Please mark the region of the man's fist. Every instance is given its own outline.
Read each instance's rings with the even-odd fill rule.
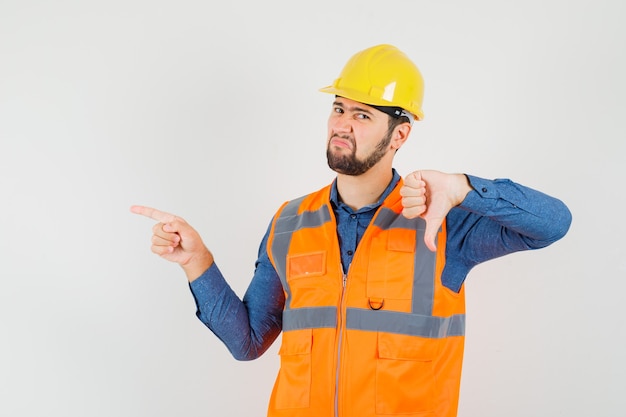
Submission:
[[[436,250],[436,240],[437,234],[450,209],[460,204],[471,189],[466,176],[462,174],[447,174],[442,172],[430,170],[414,171],[405,177],[403,186],[400,191],[402,197],[403,215],[408,218],[422,217],[426,222],[426,227],[424,239],[427,247],[432,251]]]
[[[400,194],[402,197],[402,201],[403,209],[402,213],[406,218],[410,219],[418,217],[426,211],[426,184],[422,179],[420,170],[406,176],[404,180],[404,185],[400,190]]]

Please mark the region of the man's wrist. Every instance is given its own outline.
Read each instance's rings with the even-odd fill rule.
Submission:
[[[456,205],[460,205],[465,199],[468,193],[473,190],[473,188],[470,183],[469,178],[464,174],[455,174],[456,204]]]
[[[190,260],[187,264],[181,265],[190,283],[198,278],[211,267],[214,262],[214,260],[212,255],[208,250],[205,254],[195,259]]]

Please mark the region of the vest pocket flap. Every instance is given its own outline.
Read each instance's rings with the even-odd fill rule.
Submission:
[[[310,354],[312,347],[312,329],[301,329],[299,330],[292,330],[283,332],[281,346],[278,353],[282,356],[285,355],[297,355]]]
[[[303,277],[318,276],[324,275],[326,271],[326,251],[321,251],[319,252],[314,252],[303,254],[287,255],[287,278],[290,279]]]
[[[378,354],[380,359],[410,360],[417,361],[431,361],[437,356],[439,343],[439,339],[426,338],[422,337],[396,334],[382,333],[378,333]]]
[[[299,330],[291,330],[284,332],[281,347],[279,351],[281,364],[275,387],[274,399],[276,409],[287,409],[306,408],[310,407],[311,401],[312,366],[311,350],[313,329],[301,329]],[[292,411],[291,413],[277,413],[281,415],[301,415]]]
[[[396,228],[388,230],[388,235],[387,246],[388,250],[392,251],[405,252],[414,252],[416,247],[416,234],[415,230],[407,229]]]

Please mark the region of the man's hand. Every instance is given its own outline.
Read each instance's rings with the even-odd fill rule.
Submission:
[[[462,174],[448,174],[431,170],[416,171],[406,176],[404,180],[404,184],[400,191],[402,197],[403,215],[409,219],[421,216],[426,222],[426,227],[424,239],[427,247],[432,251],[436,250],[436,238],[438,231],[450,209],[460,204],[471,189],[466,176]]]
[[[141,206],[131,206],[131,212],[148,217],[160,223],[154,224],[151,251],[167,260],[180,264],[190,282],[196,279],[213,264],[213,256],[204,244],[198,233],[184,219],[169,213],[163,212],[153,208]]]

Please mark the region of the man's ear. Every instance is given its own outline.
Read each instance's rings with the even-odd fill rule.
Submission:
[[[407,122],[408,123],[403,123],[395,127],[392,136],[391,145],[392,149],[398,150],[405,142],[407,140],[411,130],[411,124]]]

